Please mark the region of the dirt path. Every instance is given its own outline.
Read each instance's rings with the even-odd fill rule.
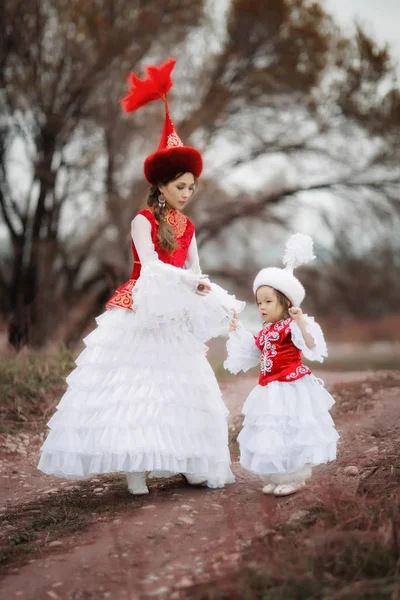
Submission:
[[[400,422],[400,378],[393,383],[393,375],[362,373],[317,373],[338,396],[338,410],[334,417],[341,436],[338,461],[318,469],[305,494],[278,500],[262,494],[259,480],[241,469],[236,460],[234,467],[237,482],[223,490],[198,489],[187,486],[179,476],[169,480],[150,480],[150,496],[135,498],[126,493],[124,477],[101,477],[75,484],[40,474],[35,468],[41,436],[1,436],[5,448],[0,455],[1,484],[0,497],[0,516],[6,514],[0,533],[2,544],[12,537],[16,550],[15,558],[0,576],[0,600],[95,599],[105,598],[137,600],[154,597],[171,600],[190,597],[191,587],[237,570],[241,563],[244,550],[259,536],[265,534],[279,521],[284,521],[301,508],[306,507],[309,495],[315,495],[327,479],[355,491],[362,475],[362,467],[372,457],[391,448],[384,431],[396,432],[400,441],[400,431],[395,424]],[[239,413],[244,399],[254,384],[254,378],[243,377],[222,384],[225,400],[230,410],[231,428],[237,426]],[[358,465],[361,475],[350,478],[343,473],[344,466]],[[17,549],[29,540],[30,534],[32,541],[25,554],[18,555]],[[46,529],[46,525],[61,518],[64,527]]]

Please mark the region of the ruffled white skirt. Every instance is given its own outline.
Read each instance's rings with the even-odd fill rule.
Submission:
[[[77,367],[67,378],[68,388],[48,424],[50,432],[42,447],[42,452],[38,468],[46,473],[68,478],[85,478],[93,474],[121,472],[166,471],[174,473],[194,473],[206,477],[209,487],[220,487],[235,480],[230,468],[230,456],[228,446],[227,412],[213,371],[206,358],[207,348],[189,328],[186,320],[172,319],[151,328],[135,312],[113,307],[97,318],[97,328],[84,339],[86,347],[76,360]],[[203,326],[202,333],[207,336]]]
[[[238,437],[240,448],[240,462],[244,468],[259,475],[282,474],[302,469],[307,465],[314,466],[334,460],[336,456],[336,444],[339,436],[335,429],[333,420],[328,411],[334,403],[334,399],[313,375],[308,375],[293,382],[272,382],[265,386],[256,386],[247,398],[242,411],[245,416],[243,428]]]

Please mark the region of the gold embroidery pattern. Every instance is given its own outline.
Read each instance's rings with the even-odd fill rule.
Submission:
[[[133,302],[132,297],[132,291],[135,284],[137,280],[131,278],[129,281],[119,288],[106,304],[106,308],[108,309],[114,306],[115,307],[126,308],[124,309],[132,310],[132,306]]]
[[[183,144],[176,132],[175,130],[172,134],[168,135],[167,142],[167,148],[174,147],[183,147]]]
[[[182,237],[186,230],[187,224],[187,217],[177,210],[171,210],[167,212],[165,217],[165,221],[171,226],[174,232],[176,238]]]

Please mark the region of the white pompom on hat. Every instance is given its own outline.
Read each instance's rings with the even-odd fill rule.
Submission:
[[[289,238],[286,244],[285,253],[283,260],[286,267],[282,269],[277,267],[263,268],[257,275],[253,284],[253,291],[256,295],[258,288],[264,285],[269,286],[281,292],[289,299],[293,306],[300,306],[305,296],[305,289],[298,279],[293,274],[293,269],[314,259],[313,248],[313,241],[311,237],[303,234],[297,233]]]

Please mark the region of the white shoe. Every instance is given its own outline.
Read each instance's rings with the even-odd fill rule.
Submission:
[[[197,475],[192,473],[182,473],[182,474],[190,485],[203,485],[207,482],[207,478],[201,475]]]
[[[150,493],[146,484],[146,472],[133,472],[131,473],[127,473],[126,477],[128,485],[128,490],[131,494],[136,495],[142,495]]]
[[[167,478],[172,477],[177,474],[176,472],[161,470],[153,470],[155,471],[151,471],[149,475],[149,478]]]
[[[278,485],[273,493],[277,497],[289,496],[299,491],[305,486],[305,482],[301,482],[291,483],[286,484]]]
[[[274,493],[277,486],[276,484],[269,483],[262,488],[263,493],[268,494],[272,494]]]

